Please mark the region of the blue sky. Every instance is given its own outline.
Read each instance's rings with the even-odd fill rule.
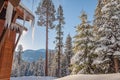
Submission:
[[[94,12],[97,4],[97,0],[53,0],[54,5],[55,3],[56,9],[60,3],[61,4],[63,8],[65,20],[66,25],[65,23],[63,30],[64,32],[64,38],[63,43],[65,43],[66,37],[69,33],[72,37],[76,34],[75,30],[77,29],[73,28],[78,25],[79,23],[80,25],[80,21],[79,17],[81,13],[82,9],[83,10],[87,13],[88,17],[88,21],[91,21],[91,24],[94,18]],[[36,8],[38,5],[38,3],[42,0],[34,0],[34,4],[33,3],[32,5],[33,1],[33,0],[21,0],[25,6],[26,6],[32,11],[36,18],[35,27],[34,39],[33,41],[31,36],[32,34],[31,30],[32,31],[29,24],[27,22],[25,26],[29,29],[28,30],[25,34],[24,33],[20,40],[19,44],[22,44],[24,49],[24,50],[29,49],[35,49],[33,50],[41,49],[45,49],[45,27],[41,27],[36,24],[37,22],[37,17],[34,12],[35,12]],[[55,30],[49,30],[49,49],[54,49],[55,45],[53,42],[54,40],[55,42],[55,37],[56,35]],[[33,5],[33,7],[31,6]]]

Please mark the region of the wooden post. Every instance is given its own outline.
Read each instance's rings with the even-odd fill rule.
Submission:
[[[16,31],[9,30],[11,29],[6,27],[5,29],[4,24],[3,24],[0,26],[4,28],[4,30],[3,30],[1,35],[0,38],[1,36],[0,41],[0,50],[1,48],[0,53],[0,80],[10,80],[11,70],[12,66],[13,54],[14,53],[13,50],[15,46],[14,47],[15,43],[16,35]],[[15,14],[13,14],[12,22],[15,22],[18,16],[16,12]]]
[[[118,57],[114,57],[114,64],[115,72],[118,73],[119,71],[119,64]]]
[[[0,52],[2,47],[2,46],[5,40],[5,38],[7,34],[8,31],[7,28],[4,28],[0,37]],[[3,25],[3,27],[4,27],[4,26]]]
[[[19,35],[15,44],[14,49],[13,47],[13,52],[14,52],[19,41],[21,37],[22,33],[19,33]]]
[[[7,36],[10,35],[10,37],[6,37],[2,47],[2,50],[0,52],[1,54],[0,61],[1,59],[0,64],[0,80],[9,80],[10,78],[12,65],[13,53],[14,43],[15,45],[16,32],[14,31],[10,31],[10,33],[9,35],[7,31]]]
[[[1,48],[0,53],[0,80],[10,80],[10,79],[12,64],[13,57],[14,51],[17,45],[22,33],[20,33],[17,39],[16,41],[16,37],[17,31],[11,30],[11,26],[10,28],[5,27],[7,28],[4,27],[5,20],[3,23],[2,20],[0,20],[0,50]],[[20,8],[22,7],[15,7],[16,6],[20,3],[19,2],[21,0],[4,0],[6,3],[4,4],[6,9],[7,3],[9,1],[10,1],[14,7],[14,11],[13,10],[12,19],[11,23],[15,23],[17,18],[19,17],[17,16],[21,17],[22,20],[23,18],[23,14],[24,16],[23,10],[25,10]],[[16,1],[17,1],[19,1],[17,2],[18,4],[16,4]],[[1,12],[1,8],[0,6],[0,10]],[[6,14],[5,12],[2,13]],[[3,19],[6,17],[1,18]],[[27,17],[30,18],[30,17],[31,16]],[[1,1],[0,3],[1,5]]]

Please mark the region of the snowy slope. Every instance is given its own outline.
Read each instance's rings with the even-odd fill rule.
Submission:
[[[56,79],[53,77],[37,77],[33,76],[27,77],[23,77],[11,78],[11,80],[120,80],[120,73],[116,73],[118,74],[106,74],[92,75],[86,75],[82,74],[74,75],[67,76],[62,78]]]
[[[24,77],[15,77],[17,78],[13,77],[9,80],[54,80],[56,78],[52,77],[41,77],[31,76],[27,77],[28,76]]]
[[[120,74],[119,73],[117,74],[106,74],[92,75],[81,75],[83,74],[76,75],[72,75],[58,79],[55,80],[120,80]]]

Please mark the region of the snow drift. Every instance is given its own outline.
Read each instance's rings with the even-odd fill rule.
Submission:
[[[31,76],[27,77],[29,76],[23,77],[13,77],[9,80],[120,80],[120,73],[115,73],[117,74],[97,74],[99,75],[95,74],[97,75],[91,75],[93,74],[89,75],[81,74],[75,75],[71,75],[61,78],[56,79],[55,77],[39,77],[41,76],[37,77],[35,76]]]
[[[42,77],[38,76],[40,77],[36,76],[26,76],[22,77],[13,77],[9,80],[54,80],[56,78],[52,77]]]
[[[106,74],[92,75],[86,75],[82,74],[74,75],[67,76],[62,78],[56,79],[54,80],[120,80],[120,73],[116,73],[118,74]]]

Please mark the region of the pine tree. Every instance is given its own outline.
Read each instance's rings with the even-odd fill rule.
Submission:
[[[33,63],[30,63],[29,71],[29,75],[31,75],[31,76],[36,74],[36,72],[35,68],[36,70],[35,66],[35,62],[31,62]]]
[[[98,57],[97,61],[98,60],[96,64],[98,67],[98,68],[102,70],[101,74],[102,73],[109,73],[114,72],[113,61],[114,54],[115,55],[119,55],[120,53],[120,43],[119,45],[120,39],[120,0],[105,0],[104,5],[103,7],[102,5],[101,11],[101,15],[102,13],[101,20],[97,23],[101,25],[98,25],[98,37],[99,37],[97,41],[97,47],[95,51],[98,56]]]
[[[17,59],[18,63],[17,62],[18,65],[18,76],[21,76],[21,70],[22,58],[21,54],[23,53],[23,46],[22,45],[18,45],[18,51],[17,49],[18,54],[17,57],[18,61]]]
[[[69,70],[70,66],[70,62],[73,55],[72,46],[72,39],[70,35],[71,34],[68,34],[65,45],[65,50],[64,54],[65,52],[66,63],[67,67],[66,65],[67,70],[66,75],[69,75],[71,71]]]
[[[50,50],[49,53],[49,64],[48,68],[49,72],[49,76],[56,76],[54,75],[53,74],[55,68],[55,65],[54,65],[56,61],[54,60],[55,50]],[[56,62],[56,64],[57,64],[57,63]],[[57,68],[57,67],[56,66],[56,68]]]
[[[94,23],[94,33],[93,33],[96,39],[100,36],[96,35],[98,34],[97,29],[98,31],[99,26],[102,25],[103,22],[102,17],[102,10],[101,12],[102,7],[106,4],[106,2],[110,0],[98,0],[98,3],[96,8],[94,17],[95,17],[94,21],[93,25]]]
[[[63,77],[69,75],[68,66],[68,62],[65,54],[62,54],[61,57],[61,77]]]
[[[50,29],[54,28],[53,22],[55,21],[55,10],[54,5],[52,1],[53,0],[43,0],[39,3],[39,7],[38,5],[36,13],[39,17],[38,20],[38,25],[41,26],[46,26],[46,60],[45,71],[45,75],[48,76],[48,28],[52,28]]]
[[[94,34],[95,47],[97,47],[98,41],[97,41],[99,37],[98,34],[99,34],[98,31],[99,27],[102,23],[102,11],[101,10],[104,5],[105,5],[105,0],[98,0],[98,4],[97,4],[94,17],[94,21],[93,26],[94,24],[94,29],[93,36]],[[96,66],[94,68],[94,73],[101,73],[102,71],[103,70],[99,69],[98,65],[95,64],[98,62],[94,62],[98,60],[96,60],[92,63],[95,63],[92,65]],[[96,55],[97,55],[97,54],[96,53]]]
[[[51,67],[51,69],[52,73],[51,71],[52,76],[57,77],[58,75],[57,71],[59,70],[57,70],[58,66],[58,54],[56,54],[56,50],[53,56]]]
[[[61,4],[58,9],[57,15],[58,25],[56,27],[57,34],[56,39],[56,50],[58,54],[58,70],[57,68],[58,72],[58,77],[62,76],[61,75],[61,71],[59,70],[61,70],[60,66],[61,64],[61,60],[60,62],[61,58],[60,57],[62,53],[63,44],[62,39],[63,41],[63,33],[62,28],[64,24],[63,10]]]
[[[74,49],[73,47],[74,53],[76,53],[72,59],[72,60],[71,64],[72,63],[74,68],[73,69],[73,73],[72,71],[73,75],[75,73],[83,73],[87,74],[88,73],[93,73],[93,69],[92,64],[94,60],[95,55],[94,54],[94,36],[92,35],[93,29],[93,27],[92,26],[88,24],[87,20],[87,16],[85,12],[82,12],[82,15],[80,17],[82,21],[82,22],[81,24],[77,26],[77,30],[76,31],[77,33],[74,38]]]
[[[37,76],[44,76],[44,61],[41,55],[39,59],[35,64],[35,69],[34,74]]]
[[[101,25],[101,23],[100,23],[102,19],[101,15],[102,17],[102,14],[101,9],[103,5],[102,1],[104,0],[98,0],[98,3],[96,8],[95,13],[94,26],[96,32],[97,30],[99,25]],[[95,34],[95,36],[96,36],[96,35]]]
[[[27,62],[22,61],[22,63],[20,65],[20,69],[21,73],[20,74],[21,76],[25,76],[26,75],[27,63]]]

